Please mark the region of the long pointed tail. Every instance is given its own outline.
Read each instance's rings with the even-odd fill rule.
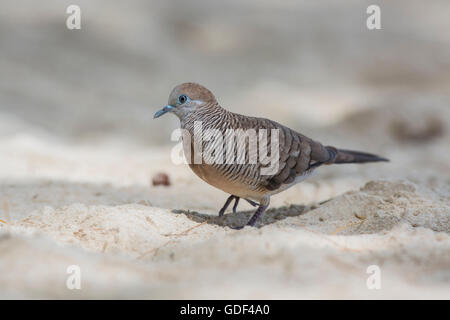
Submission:
[[[388,159],[372,154],[358,151],[339,149],[332,147],[326,147],[330,154],[333,154],[333,160],[327,163],[341,164],[346,163],[361,163],[372,162],[389,161]]]

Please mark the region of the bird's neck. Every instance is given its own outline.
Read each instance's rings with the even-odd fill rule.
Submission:
[[[180,119],[180,125],[182,129],[186,129],[192,132],[194,127],[195,122],[202,122],[202,126],[205,128],[214,128],[222,120],[226,118],[229,112],[225,109],[220,106],[217,102],[208,103]]]

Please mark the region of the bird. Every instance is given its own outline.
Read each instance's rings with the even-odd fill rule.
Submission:
[[[219,216],[223,216],[229,206],[234,199],[233,212],[235,214],[240,198],[244,199],[257,208],[246,225],[237,226],[233,229],[241,229],[247,226],[255,226],[259,218],[269,206],[271,196],[279,193],[306,179],[313,171],[324,165],[389,161],[388,159],[369,153],[326,146],[290,128],[270,119],[243,115],[229,111],[221,106],[212,92],[200,84],[188,82],[176,86],[169,95],[168,104],[154,114],[154,119],[171,112],[180,119],[180,128],[186,134],[182,134],[183,150],[189,166],[196,175],[206,182],[230,195],[219,212]],[[236,132],[255,132],[258,137],[266,136],[266,140],[251,141],[252,134],[237,136],[232,134]],[[262,171],[269,165],[268,157],[276,163],[271,170]],[[261,152],[264,148],[268,151],[264,160]],[[228,141],[234,142],[235,148],[228,147]],[[250,161],[256,155],[257,161]],[[272,141],[276,142],[271,150]]]

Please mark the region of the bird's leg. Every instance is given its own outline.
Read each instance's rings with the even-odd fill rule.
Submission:
[[[259,206],[253,215],[250,219],[247,224],[249,226],[255,226],[256,222],[258,219],[265,211],[269,206],[270,202],[270,198],[266,198],[262,200]],[[246,226],[242,226],[240,227],[233,227],[233,229],[237,229],[238,230],[243,228]]]
[[[233,213],[236,213],[240,198],[240,197],[233,195],[232,195],[228,197],[224,205],[220,211],[219,212],[219,216],[223,216],[226,210],[233,199],[235,199],[235,202],[233,206]],[[248,199],[244,199],[253,206],[257,206],[259,205],[255,202],[251,200]]]
[[[240,197],[235,196],[235,202],[233,208],[233,213],[236,213],[236,211],[240,198]],[[248,203],[254,207],[257,207],[258,205],[259,204],[253,201],[248,199],[245,199]]]
[[[235,202],[233,208],[233,213],[236,213],[237,208],[240,198],[241,197],[235,197]]]
[[[237,203],[239,198],[233,195],[232,195],[228,197],[224,205],[220,210],[219,212],[219,216],[223,216],[225,212],[232,200],[236,198],[237,199],[236,201],[235,206],[237,206],[237,204],[236,203]],[[234,211],[234,208],[233,209]]]
[[[251,200],[247,199],[245,199],[248,203],[254,207],[258,206],[258,203],[255,202]]]
[[[257,220],[268,207],[268,205],[260,205],[256,211],[247,224],[247,225],[251,226],[255,226]]]

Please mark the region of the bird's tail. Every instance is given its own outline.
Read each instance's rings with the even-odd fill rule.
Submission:
[[[385,161],[389,161],[388,159],[372,154],[358,151],[339,149],[332,147],[326,147],[326,148],[330,154],[333,160],[329,161],[328,164],[358,163],[375,162]]]

